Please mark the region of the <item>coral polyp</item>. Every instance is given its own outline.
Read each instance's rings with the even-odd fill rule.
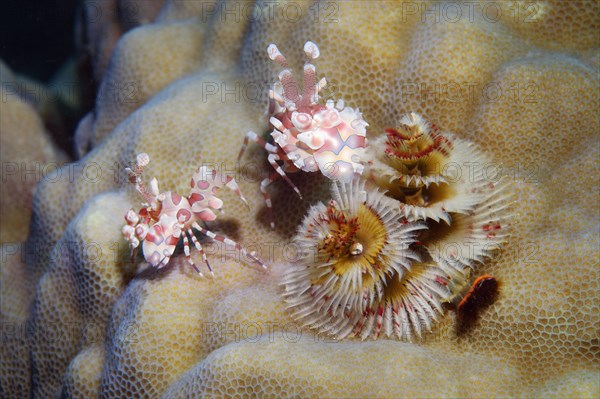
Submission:
[[[418,260],[418,254],[409,247],[416,242],[416,232],[425,226],[419,223],[403,223],[398,218],[392,202],[380,191],[365,188],[365,182],[355,178],[351,183],[333,182],[333,198],[328,205],[321,203],[311,207],[294,240],[303,253],[302,259],[287,270],[284,280],[286,300],[292,310],[293,317],[307,325],[340,338],[348,336],[360,323],[366,309],[370,308],[385,289],[386,281],[390,276],[403,276],[411,270],[411,264]]]

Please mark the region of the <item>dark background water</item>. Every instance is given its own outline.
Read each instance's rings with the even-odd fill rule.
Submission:
[[[48,81],[74,51],[74,21],[77,10],[82,0],[2,0],[0,15],[0,58],[16,73],[28,76],[41,81]]]
[[[72,62],[81,58],[75,56],[75,21],[82,8],[83,0],[0,0],[0,58],[16,75],[28,78],[30,82],[38,82],[42,85],[49,85],[59,71],[63,71],[68,60],[78,66],[75,73],[72,67],[68,79],[78,83],[74,86],[77,91],[77,101],[67,101],[54,95],[49,88],[42,86],[27,89],[20,83],[11,82],[11,91],[16,90],[23,100],[30,102],[36,109],[41,117],[47,132],[56,145],[72,158],[75,156],[73,136],[79,121],[93,107],[95,84],[87,64],[79,61],[75,64]],[[102,3],[107,0],[95,0]]]

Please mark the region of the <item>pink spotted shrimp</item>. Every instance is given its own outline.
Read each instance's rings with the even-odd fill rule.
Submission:
[[[137,155],[135,168],[128,170],[130,174],[130,182],[133,183],[146,202],[137,213],[132,208],[125,216],[126,223],[122,230],[124,236],[129,242],[132,253],[142,244],[143,257],[154,267],[161,268],[167,265],[179,241],[183,238],[184,253],[189,264],[204,278],[202,271],[196,266],[190,256],[190,239],[199,252],[210,273],[214,277],[212,268],[201,245],[194,234],[194,229],[214,240],[236,248],[243,256],[247,256],[266,270],[266,266],[261,260],[234,241],[200,226],[199,222],[216,220],[215,210],[221,210],[224,202],[216,196],[222,187],[230,188],[243,202],[247,203],[234,179],[229,176],[225,177],[203,165],[192,175],[190,193],[187,198],[170,191],[160,193],[157,178],[152,178],[149,189],[143,182],[142,177],[143,168],[150,162],[149,154],[141,153]]]
[[[303,47],[308,60],[303,69],[303,88],[300,92],[287,61],[275,44],[268,45],[268,56],[283,68],[273,89],[269,91],[271,117],[270,122],[274,129],[270,134],[275,144],[269,143],[252,130],[247,133],[238,157],[239,162],[250,140],[263,147],[268,153],[268,161],[275,171],[261,182],[260,188],[271,216],[271,227],[274,227],[271,199],[266,188],[277,178],[282,177],[302,199],[301,192],[285,173],[291,171],[320,172],[330,179],[345,182],[350,182],[355,174],[361,174],[363,170],[357,151],[367,145],[366,132],[367,123],[358,109],[345,106],[343,99],[336,102],[329,100],[324,104],[319,103],[319,92],[326,84],[325,78],[317,82],[316,68],[310,61],[317,58],[320,53],[316,44],[308,40]]]

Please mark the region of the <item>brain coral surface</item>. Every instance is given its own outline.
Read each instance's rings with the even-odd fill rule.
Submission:
[[[2,344],[2,397],[83,398],[325,397],[599,397],[600,303],[598,177],[600,5],[596,2],[535,1],[455,3],[402,2],[215,2],[166,0],[154,20],[120,35],[108,60],[95,70],[104,71],[94,111],[80,127],[92,150],[58,179],[42,181],[35,189],[29,234],[20,251],[2,252],[2,321],[13,328]],[[467,334],[456,336],[454,312],[448,312],[438,327],[420,343],[347,339],[336,342],[295,325],[281,298],[280,276],[296,255],[289,242],[311,203],[329,198],[327,181],[316,174],[295,174],[291,177],[305,195],[303,201],[281,180],[271,186],[277,228],[272,231],[258,183],[269,167],[262,149],[251,145],[239,165],[235,160],[246,131],[267,132],[266,90],[279,72],[265,50],[274,41],[299,72],[303,61],[302,45],[309,39],[320,45],[321,55],[315,62],[318,73],[330,81],[325,93],[363,111],[371,138],[379,135],[407,112],[419,112],[439,127],[474,142],[496,162],[491,167],[514,179],[514,223],[511,237],[493,260],[478,266],[475,275],[492,274],[502,283],[500,296]],[[140,198],[127,181],[126,168],[140,151],[151,155],[145,176],[156,176],[162,189],[187,194],[191,173],[204,162],[235,173],[251,211],[232,192],[223,192],[225,213],[208,226],[258,251],[270,266],[267,273],[239,260],[240,254],[207,242],[207,252],[217,278],[200,279],[179,253],[165,270],[147,270],[140,256],[132,262],[121,229],[127,209],[140,207]],[[194,250],[191,257],[200,265],[200,255]],[[105,3],[105,7],[120,7],[117,1]],[[106,43],[115,41],[113,29]],[[94,39],[102,44],[101,31]]]

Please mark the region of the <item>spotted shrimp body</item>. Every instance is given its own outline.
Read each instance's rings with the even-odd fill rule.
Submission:
[[[269,91],[271,117],[270,122],[274,129],[270,134],[275,144],[270,144],[252,130],[246,134],[238,159],[241,159],[250,139],[267,150],[269,162],[276,172],[261,182],[261,190],[273,221],[271,200],[266,188],[278,177],[282,177],[302,199],[301,192],[287,175],[286,171],[320,172],[333,181],[350,182],[354,176],[362,174],[363,166],[358,155],[358,150],[367,146],[366,129],[367,124],[359,110],[345,106],[344,100],[328,100],[325,104],[319,103],[319,92],[326,84],[325,78],[317,82],[315,66],[309,62],[320,55],[317,45],[309,41],[304,44],[304,51],[309,61],[304,66],[302,93],[299,89],[286,59],[274,43],[267,48],[269,57],[283,68],[273,89]]]
[[[240,197],[243,202],[247,203],[234,179],[229,176],[225,177],[203,165],[192,175],[190,193],[186,198],[170,190],[160,193],[157,178],[152,178],[149,189],[142,181],[143,168],[149,163],[149,155],[141,152],[136,159],[136,166],[132,169],[128,169],[131,181],[147,203],[136,213],[132,208],[125,216],[126,224],[123,228],[123,235],[129,242],[133,253],[141,244],[144,257],[153,267],[161,268],[167,265],[179,241],[183,238],[184,252],[188,263],[202,276],[203,274],[190,257],[190,240],[200,253],[212,276],[214,275],[205,253],[194,232],[196,230],[212,239],[233,247],[266,269],[266,265],[252,253],[247,251],[237,243],[227,237],[213,233],[200,225],[199,222],[216,220],[215,210],[221,210],[224,202],[216,196],[222,187],[229,188]]]

